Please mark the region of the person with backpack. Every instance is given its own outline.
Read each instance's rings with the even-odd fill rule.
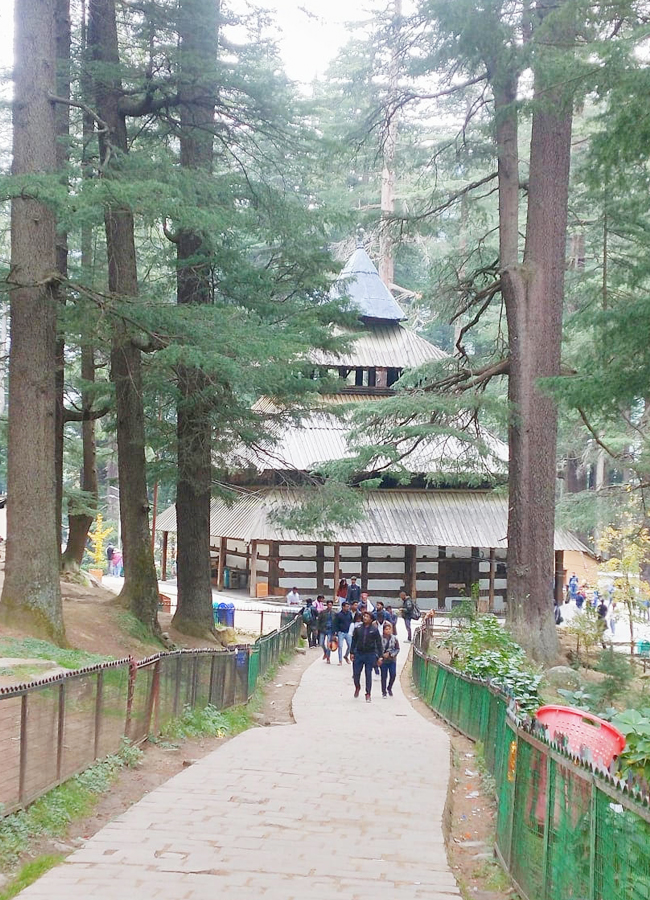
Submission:
[[[407,641],[412,642],[412,636],[411,625],[412,621],[417,621],[420,617],[420,612],[415,603],[405,591],[401,591],[399,597],[402,603],[402,616],[405,622],[407,633]]]
[[[328,600],[325,607],[318,615],[318,628],[320,645],[323,649],[323,658],[329,665],[331,655],[330,642],[335,631],[335,614],[333,610],[333,600]]]
[[[314,608],[312,599],[308,598],[302,612],[302,620],[306,627],[308,644],[310,648],[318,646],[317,631],[317,614]]]

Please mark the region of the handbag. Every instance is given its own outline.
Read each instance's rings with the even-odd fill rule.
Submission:
[[[338,638],[334,636],[330,640],[328,645],[330,652],[334,652],[338,650]]]

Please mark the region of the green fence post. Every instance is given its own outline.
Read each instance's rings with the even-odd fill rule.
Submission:
[[[542,869],[542,896],[541,900],[548,900],[549,896],[548,872],[550,833],[553,807],[554,803],[554,782],[553,761],[550,753],[546,753],[546,800],[544,826],[544,839]]]
[[[591,781],[590,808],[590,849],[589,872],[589,900],[596,900],[596,844],[598,835],[597,830],[597,792],[596,781],[592,774]]]

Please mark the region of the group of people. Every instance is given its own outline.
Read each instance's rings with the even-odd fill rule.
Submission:
[[[341,667],[344,661],[352,666],[355,698],[359,696],[361,688],[361,675],[365,672],[365,697],[367,702],[371,701],[373,672],[380,675],[383,698],[394,696],[392,691],[396,676],[396,661],[400,648],[397,636],[397,614],[391,606],[378,600],[374,606],[366,593],[362,593],[356,577],[352,577],[349,586],[342,578],[336,595],[340,602],[340,608],[335,609],[333,599],[325,600],[324,595],[318,595],[315,601],[311,598],[306,599],[302,612],[309,647],[320,646],[323,652],[323,661],[330,665],[332,653],[338,653],[338,663]],[[406,626],[408,642],[412,639],[412,621],[421,618],[416,603],[404,592],[400,592],[401,614]],[[293,588],[291,593],[299,597],[298,588]]]
[[[568,582],[565,599],[565,604],[575,603],[576,610],[581,611],[586,607],[590,607],[595,610],[603,635],[608,630],[614,635],[618,616],[617,611],[617,605],[614,599],[614,588],[613,584],[609,586],[602,592],[597,588],[591,588],[587,585],[580,583],[576,574],[572,573]],[[555,620],[558,625],[564,621],[560,604],[555,603]]]
[[[106,549],[106,555],[108,571],[109,575],[123,576],[123,559],[121,551],[110,543],[109,543]]]

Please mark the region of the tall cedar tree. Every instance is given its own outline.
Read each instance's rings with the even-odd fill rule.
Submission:
[[[558,653],[558,639],[552,611],[557,429],[557,406],[547,391],[540,390],[539,379],[560,375],[567,218],[573,105],[572,95],[553,62],[557,47],[570,47],[574,38],[573,19],[565,14],[569,1],[540,0],[536,7],[534,67],[534,101],[529,163],[529,181],[526,230],[523,264],[518,263],[518,174],[513,154],[516,150],[516,121],[511,112],[515,99],[512,81],[508,80],[496,94],[499,121],[498,138],[501,270],[509,336],[509,398],[511,405],[509,430],[508,611],[508,617],[515,636],[538,661],[551,661]]]
[[[111,349],[111,379],[115,389],[120,505],[125,580],[120,599],[155,635],[160,631],[157,616],[158,588],[151,541],[146,476],[144,412],[141,349],[136,345],[140,335],[117,314],[114,319]],[[114,0],[89,0],[88,38],[89,52],[94,64],[94,87],[96,112],[106,125],[99,132],[101,177],[109,179],[128,151],[126,113],[121,104],[123,93],[119,69],[120,61]],[[104,212],[107,250],[109,290],[115,299],[132,299],[138,296],[138,286],[133,214],[129,207],[118,201],[106,204]]]
[[[178,606],[173,620],[174,626],[185,633],[204,634],[213,627],[210,561],[211,441],[212,428],[210,408],[215,399],[208,380],[199,368],[178,366],[179,401],[177,408],[178,471],[176,505],[177,526]],[[178,97],[180,104],[180,162],[182,168],[209,173],[212,169],[216,84],[215,68],[218,32],[218,4],[213,0],[182,0],[179,11],[180,40]],[[177,245],[177,299],[179,304],[206,304],[212,301],[212,272],[209,236],[183,226],[175,237]],[[201,205],[198,197],[194,205]]]
[[[25,194],[13,200],[11,218],[11,342],[9,368],[8,503],[8,532],[5,577],[0,608],[4,622],[23,623],[30,631],[63,643],[65,638],[59,577],[59,527],[56,514],[55,434],[56,383],[56,224],[54,212],[36,198],[37,190],[29,190],[29,177],[25,178]],[[15,58],[13,124],[13,174],[17,176],[41,176],[55,172],[57,162],[55,112],[51,98],[56,88],[55,0],[23,0],[15,8]]]
[[[81,375],[83,384],[81,395],[82,462],[80,484],[84,499],[81,504],[71,500],[68,511],[68,538],[61,564],[62,572],[78,572],[81,566],[88,536],[94,518],[91,512],[97,507],[98,491],[98,482],[96,440],[96,422],[93,409],[95,398],[91,387],[95,379],[95,354],[92,344],[86,338],[81,347]],[[82,2],[81,41],[81,50],[84,62],[81,78],[81,96],[89,106],[83,111],[82,130],[82,178],[86,185],[91,175],[90,148],[94,127],[94,120],[89,110],[92,104],[91,91],[86,63],[87,51],[87,28],[86,3]],[[93,253],[93,225],[85,219],[81,225],[81,267],[84,278],[89,279],[92,271]]]

